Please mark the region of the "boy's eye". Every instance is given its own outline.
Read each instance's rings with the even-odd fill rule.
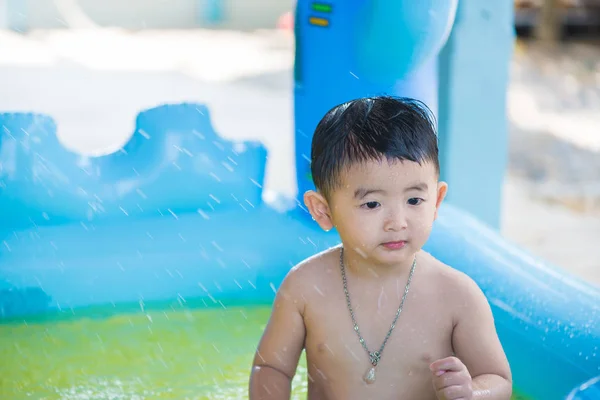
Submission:
[[[373,201],[365,203],[361,206],[368,208],[369,209],[374,209],[380,206],[380,203]]]
[[[410,198],[408,201],[409,204],[415,206],[419,204],[424,200],[420,198]]]

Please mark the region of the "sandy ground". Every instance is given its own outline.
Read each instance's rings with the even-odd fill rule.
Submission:
[[[600,42],[567,42],[557,47],[547,48],[533,42],[518,42],[512,64],[511,84],[508,90],[508,114],[510,121],[510,137],[509,172],[505,187],[502,231],[505,236],[536,254],[596,284],[600,284],[600,249],[597,244],[600,239]]]
[[[0,111],[30,111],[50,114],[56,119],[59,129],[58,136],[68,148],[87,154],[104,154],[120,148],[132,134],[135,117],[140,110],[167,103],[196,102],[209,104],[215,129],[225,137],[235,139],[260,139],[270,151],[266,185],[268,192],[294,193],[292,95],[293,38],[280,32],[269,31],[250,33],[216,31],[146,31],[134,33],[113,29],[80,31],[36,31],[24,36],[0,30]],[[532,45],[518,44],[512,66],[512,82],[509,89],[510,147],[510,165],[504,192],[502,233],[531,252],[592,282],[600,285],[600,251],[597,243],[600,238],[600,46],[577,44],[560,49],[544,50]]]

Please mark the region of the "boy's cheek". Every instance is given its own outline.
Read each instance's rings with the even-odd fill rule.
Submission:
[[[422,230],[426,230],[431,228],[435,215],[435,208],[431,209],[428,209],[418,215],[413,221],[413,226],[418,229]]]

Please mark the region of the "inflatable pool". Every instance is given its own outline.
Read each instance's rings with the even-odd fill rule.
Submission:
[[[145,160],[140,166],[133,161],[128,167],[137,171],[135,180],[125,173],[118,153],[85,162],[89,170],[96,171],[85,181],[77,180],[79,158],[58,147],[51,118],[35,115],[1,115],[3,177],[2,210],[8,210],[18,228],[3,229],[3,246],[0,251],[0,310],[6,323],[54,313],[77,316],[81,309],[102,305],[145,304],[181,299],[205,299],[204,305],[223,307],[270,303],[275,290],[291,266],[307,256],[338,243],[336,234],[321,232],[300,207],[281,213],[260,201],[266,153],[259,144],[226,142],[212,132],[208,110],[200,105],[163,106],[140,114],[135,137],[125,148],[130,160]],[[509,356],[519,390],[535,399],[553,399],[569,393],[573,387],[599,374],[598,348],[600,292],[524,253],[469,215],[448,204],[443,209],[426,249],[443,261],[469,274],[481,285],[493,308],[502,340]],[[63,181],[52,187],[53,197],[43,198],[50,186],[39,175],[51,171]],[[161,186],[171,193],[191,194],[186,201],[174,202],[160,195]],[[205,196],[195,196],[189,182],[197,182]],[[123,194],[112,199],[109,194],[118,193],[125,186],[134,200]],[[17,166],[12,175],[7,171],[9,165]]]
[[[0,114],[0,231],[3,239],[0,248],[0,353],[12,362],[0,366],[0,397],[93,398],[199,397],[212,399],[244,397],[252,352],[275,292],[290,267],[302,259],[339,242],[336,232],[322,232],[299,203],[283,211],[264,203],[262,193],[267,152],[259,142],[234,143],[221,138],[212,127],[209,104],[163,105],[140,113],[131,140],[118,153],[90,158],[68,152],[56,139],[56,124],[50,116],[29,113]],[[530,255],[502,238],[485,219],[491,210],[466,207],[460,195],[443,208],[425,249],[446,263],[470,275],[483,290],[492,306],[500,336],[512,366],[516,391],[530,399],[559,399],[586,400],[597,398],[600,370],[600,291]],[[311,186],[305,160],[311,130],[322,111],[334,102],[363,93],[386,91],[420,97],[439,107],[440,125],[452,127],[465,119],[442,120],[449,101],[438,92],[435,54],[445,41],[455,13],[464,25],[481,7],[477,1],[464,0],[456,11],[457,1],[432,0],[407,10],[407,2],[394,2],[393,14],[416,22],[401,32],[407,39],[424,26],[431,26],[431,37],[413,39],[393,51],[399,55],[416,48],[415,58],[391,59],[379,65],[372,59],[357,63],[348,54],[334,62],[321,64],[308,49],[324,49],[333,44],[321,36],[339,23],[345,32],[359,14],[347,14],[348,19],[334,19],[345,10],[339,2],[298,2],[296,26],[303,26],[296,57],[296,132],[298,184],[300,192]],[[361,33],[371,41],[359,42],[358,50],[373,57],[384,50],[371,44],[387,32],[372,21],[388,18],[384,27],[395,21],[383,9],[355,8],[371,18]],[[440,136],[454,145],[442,148],[443,164],[450,168],[450,179],[461,167],[452,153],[462,141]],[[295,395],[302,396],[306,370],[300,367]],[[345,85],[349,76],[335,80],[349,63],[355,85]],[[440,80],[440,88],[457,84],[448,74]],[[391,2],[357,0],[356,4],[383,6]],[[476,13],[482,19],[494,20],[495,12]],[[369,79],[369,71],[379,67],[377,78]],[[391,86],[387,84],[395,76],[405,77]],[[451,109],[450,116],[460,116],[460,110]]]

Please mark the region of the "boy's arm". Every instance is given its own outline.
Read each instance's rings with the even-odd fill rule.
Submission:
[[[452,343],[456,357],[465,365],[471,377],[472,399],[486,399],[509,400],[512,393],[512,376],[508,361],[497,334],[491,309],[487,300],[483,293],[474,281],[465,275],[460,274],[457,290],[453,297],[457,302],[458,310],[452,338]]]
[[[299,285],[298,270],[292,270],[283,281],[276,295],[271,316],[261,339],[254,358],[250,379],[249,400],[268,400],[290,399],[291,382],[296,370],[301,353],[303,349],[305,336],[305,328],[302,314],[304,306]]]

